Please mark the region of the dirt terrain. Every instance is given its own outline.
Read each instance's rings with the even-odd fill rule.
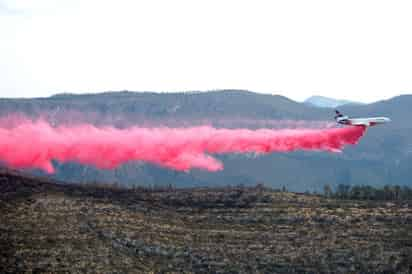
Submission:
[[[248,188],[238,187],[191,189],[147,189],[143,188],[125,189],[109,186],[63,184],[4,170],[0,172],[0,273],[265,273],[412,273],[412,204],[407,202],[392,203],[384,202],[334,200],[318,196],[274,191],[261,187]]]

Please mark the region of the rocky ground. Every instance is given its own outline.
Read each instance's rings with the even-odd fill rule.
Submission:
[[[339,201],[310,195],[276,192],[260,187],[252,188],[239,187],[212,189],[136,189],[130,190],[107,186],[63,185],[43,179],[32,178],[8,171],[0,171],[0,273],[412,273],[412,204],[407,202],[394,203],[359,201]]]

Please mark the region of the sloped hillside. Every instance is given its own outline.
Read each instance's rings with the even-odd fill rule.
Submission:
[[[0,170],[0,273],[147,273],[151,272],[160,273],[410,273],[412,266],[412,210],[409,203],[368,202],[362,201],[339,201],[311,195],[277,192],[261,187],[246,188],[241,187],[182,189],[165,188],[161,189],[124,189],[112,186],[58,184],[46,179],[40,179]]]
[[[182,173],[142,163],[130,163],[115,171],[104,171],[71,163],[62,165],[56,162],[57,173],[55,177],[62,180],[119,182],[130,185],[155,185],[198,186],[202,185],[253,184],[260,182],[276,187],[286,186],[289,190],[302,191],[321,190],[324,184],[336,185],[340,183],[381,185],[390,183],[397,184],[410,184],[412,173],[410,166],[412,158],[412,123],[408,122],[411,113],[412,95],[404,95],[388,100],[366,105],[344,106],[340,110],[351,116],[373,116],[382,115],[391,117],[393,121],[387,125],[371,128],[357,146],[348,148],[340,154],[298,152],[286,154],[272,154],[255,158],[249,155],[219,155],[225,165],[225,170],[217,173],[209,173],[196,170],[189,173]],[[0,111],[2,115],[18,112],[28,115],[45,117],[53,123],[67,123],[90,122],[98,125],[111,124],[121,127],[133,125],[152,126],[160,125],[183,126],[207,123],[222,127],[236,127],[240,126],[253,128],[273,125],[272,120],[292,120],[333,121],[333,109],[322,109],[295,102],[282,96],[257,94],[249,91],[225,90],[223,91],[183,93],[156,93],[110,92],[100,94],[78,95],[65,94],[53,96],[49,98],[25,99],[0,99]]]

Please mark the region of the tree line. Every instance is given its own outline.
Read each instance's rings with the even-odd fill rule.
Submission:
[[[324,185],[324,195],[328,197],[335,198],[343,199],[366,200],[378,200],[393,201],[408,200],[412,200],[412,188],[407,186],[391,185],[386,185],[380,188],[367,185],[355,185],[353,186],[345,184],[339,184],[334,190],[328,185]]]

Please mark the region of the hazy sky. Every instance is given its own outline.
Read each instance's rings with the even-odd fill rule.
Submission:
[[[45,96],[62,92],[95,92],[112,90],[157,91],[180,91],[230,88],[285,95],[298,101],[314,94],[371,102],[404,93],[412,93],[412,1],[347,0],[343,1],[296,1],[292,0],[276,1],[209,0],[205,1],[189,0],[106,1],[99,0],[0,0],[0,97],[26,97]]]

